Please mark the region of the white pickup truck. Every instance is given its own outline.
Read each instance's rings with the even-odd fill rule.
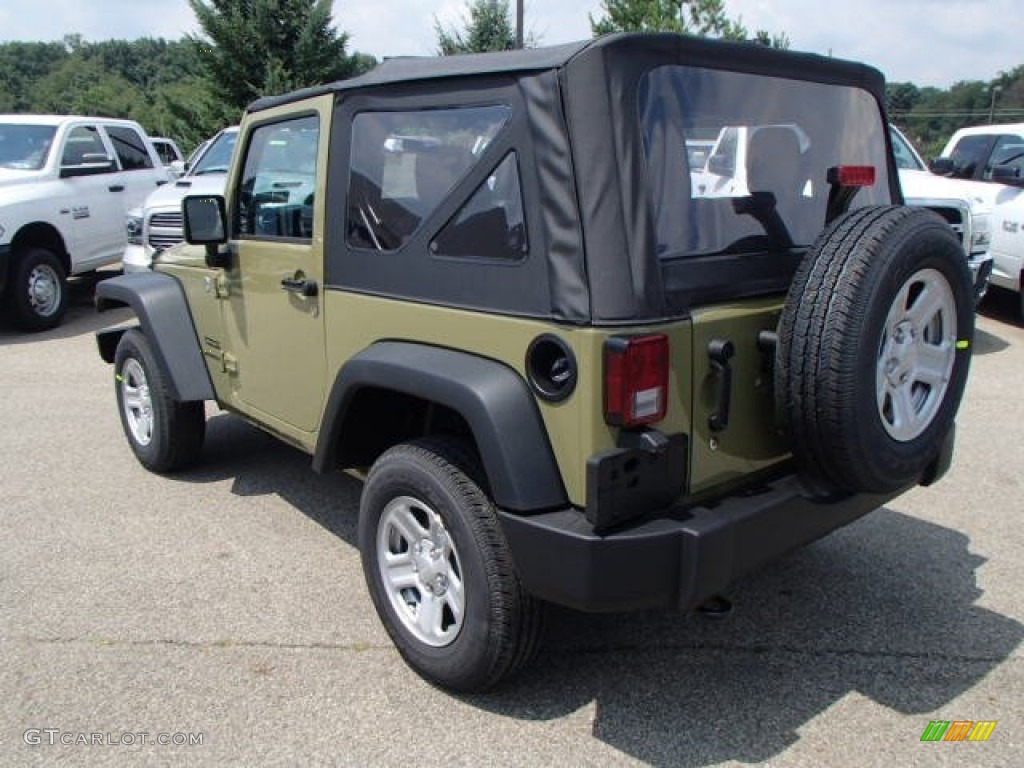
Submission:
[[[222,130],[199,148],[190,159],[183,176],[175,182],[150,193],[141,206],[129,211],[126,218],[127,245],[122,259],[125,273],[150,270],[154,256],[184,240],[181,203],[186,195],[224,194],[224,189],[238,134],[238,126],[231,126]]]
[[[975,300],[980,301],[987,291],[993,263],[989,249],[991,238],[990,220],[999,186],[963,179],[949,178],[932,173],[912,145],[895,127],[891,127],[891,139],[905,201],[908,205],[927,207],[943,216],[961,239],[975,283]]]
[[[996,207],[993,216],[993,232],[991,252],[994,260],[991,280],[994,287],[1018,293],[1020,318],[1024,321],[1024,196],[1020,196]]]
[[[68,297],[67,278],[120,262],[126,245],[124,222],[128,210],[141,204],[152,190],[171,179],[144,130],[136,122],[98,117],[27,115],[0,115],[0,299],[12,322],[23,330],[38,331],[57,326],[66,310]]]

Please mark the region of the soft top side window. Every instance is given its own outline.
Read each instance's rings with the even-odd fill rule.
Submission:
[[[508,154],[438,234],[430,244],[431,254],[443,256],[483,259],[518,260],[524,258],[528,250],[522,195],[516,153]]]
[[[456,185],[471,169],[511,117],[511,110],[505,106],[490,106],[386,112],[362,112],[354,118],[352,128],[350,172],[347,201],[347,241],[354,247],[379,251],[392,251],[400,248],[438,207]]]

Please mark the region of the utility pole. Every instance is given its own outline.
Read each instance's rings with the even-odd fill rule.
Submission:
[[[994,123],[994,112],[997,95],[1002,91],[1002,85],[993,85],[991,89],[991,95],[988,122],[990,125]]]
[[[524,0],[516,0],[516,32],[515,49],[522,49],[524,46],[524,36],[523,32],[524,14]]]

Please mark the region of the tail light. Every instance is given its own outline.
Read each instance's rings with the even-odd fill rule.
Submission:
[[[610,338],[605,342],[604,351],[605,394],[604,401],[606,422],[611,426],[631,427],[658,422],[665,417],[667,407],[669,360],[669,345],[667,335],[652,335]]]
[[[869,187],[874,185],[876,180],[875,166],[840,165],[828,169],[828,184],[845,187]]]

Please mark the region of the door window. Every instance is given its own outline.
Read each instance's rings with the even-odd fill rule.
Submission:
[[[958,178],[975,178],[978,168],[984,165],[985,159],[993,137],[987,135],[964,136],[959,140],[949,155],[954,167],[953,175]]]
[[[92,162],[101,162],[108,159],[107,150],[95,126],[78,126],[71,130],[66,139],[61,161],[62,166],[77,166]]]
[[[993,167],[1000,165],[1004,165],[1017,169],[1019,175],[1024,177],[1024,138],[1019,136],[1001,135],[997,141],[985,169],[984,179],[991,179]]]
[[[153,168],[152,160],[146,148],[145,141],[137,131],[129,127],[123,126],[106,126],[106,130],[110,138],[123,170],[127,171],[148,169]]]
[[[239,237],[278,238],[309,240],[313,237],[313,208],[315,196],[319,124],[318,118],[312,115],[259,126],[253,131],[245,156],[235,220],[236,231]]]
[[[167,142],[154,142],[154,147],[163,164],[168,165],[181,159],[177,154],[173,145]]]

